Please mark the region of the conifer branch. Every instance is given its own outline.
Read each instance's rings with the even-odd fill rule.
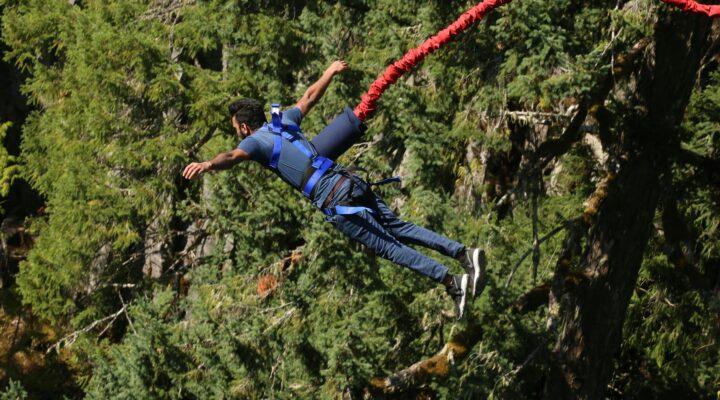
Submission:
[[[527,312],[551,301],[553,295],[557,297],[560,292],[587,278],[581,273],[572,273],[569,269],[572,260],[580,251],[580,241],[592,222],[598,208],[608,194],[608,185],[614,180],[614,175],[610,174],[598,184],[593,193],[586,202],[586,208],[581,216],[570,220],[539,239],[537,243],[541,243],[563,230],[568,229],[568,235],[557,263],[555,274],[552,281],[533,289],[519,298],[511,307],[522,312]],[[402,393],[412,388],[416,388],[433,378],[446,378],[451,368],[456,362],[467,354],[472,347],[480,341],[483,332],[480,326],[472,324],[464,330],[457,334],[437,353],[433,356],[418,362],[386,378],[376,378],[371,380],[369,391],[389,394]],[[548,329],[554,329],[552,316],[548,324]],[[534,246],[525,253],[524,258],[533,253]]]
[[[589,115],[599,115],[603,103],[615,86],[620,80],[629,76],[639,59],[651,42],[649,38],[643,38],[634,45],[627,55],[617,57],[610,71],[602,77],[588,93],[580,101],[575,112],[559,137],[549,139],[539,145],[533,154],[528,155],[529,160],[518,174],[519,184],[507,191],[496,203],[493,208],[497,210],[514,200],[525,187],[524,182],[540,173],[554,160],[567,153],[575,144],[581,140],[587,131],[585,121]],[[593,149],[595,155],[597,149]]]
[[[717,159],[702,155],[686,149],[681,149],[677,155],[677,160],[684,165],[689,165],[696,169],[701,173],[697,175],[698,180],[704,181],[711,184],[716,185],[720,185],[720,159]]]
[[[679,210],[677,200],[671,192],[664,196],[662,203],[661,220],[662,224],[659,230],[666,243],[662,247],[665,254],[668,259],[675,267],[679,271],[687,277],[690,284],[696,290],[706,290],[711,288],[712,282],[697,268],[697,261],[700,257],[695,253],[694,249],[696,245],[692,232]]]
[[[541,170],[554,159],[564,154],[577,142],[582,139],[582,129],[583,123],[589,114],[595,114],[617,83],[622,79],[628,77],[636,65],[637,61],[651,42],[649,38],[644,38],[635,44],[625,57],[617,57],[610,71],[597,82],[595,88],[580,101],[577,111],[560,137],[548,140],[540,145],[535,155]]]

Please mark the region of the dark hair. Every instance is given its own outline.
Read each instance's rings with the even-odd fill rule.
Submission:
[[[240,124],[245,123],[252,129],[257,129],[265,123],[267,122],[264,110],[264,107],[262,103],[256,100],[247,98],[234,101],[234,102],[229,105],[228,110],[231,117],[235,117],[236,121]]]

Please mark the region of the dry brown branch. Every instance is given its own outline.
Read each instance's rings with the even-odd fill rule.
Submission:
[[[258,293],[259,298],[264,299],[274,294],[277,289],[282,283],[287,275],[291,272],[294,267],[302,261],[304,257],[303,248],[305,246],[301,246],[292,251],[290,255],[275,263],[263,269],[263,271],[268,271],[276,267],[279,272],[276,274],[269,272],[263,274],[258,280],[257,294]]]

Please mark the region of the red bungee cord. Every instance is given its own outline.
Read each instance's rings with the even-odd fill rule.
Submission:
[[[666,3],[675,6],[682,9],[683,11],[688,12],[705,15],[712,18],[720,16],[720,5],[710,5],[700,4],[692,0],[660,0]]]
[[[463,14],[456,21],[436,35],[428,39],[420,46],[407,52],[402,58],[388,67],[382,75],[375,80],[366,94],[361,97],[362,101],[354,110],[356,116],[363,121],[371,116],[377,106],[377,101],[386,89],[397,81],[400,77],[418,64],[428,55],[432,53],[447,43],[456,36],[466,30],[476,22],[483,18],[486,13],[512,0],[485,0]]]
[[[475,23],[480,20],[489,12],[500,6],[510,2],[512,0],[484,0],[463,14],[454,22],[436,35],[428,39],[420,46],[407,52],[402,58],[386,68],[383,74],[375,80],[368,91],[361,98],[361,102],[354,110],[355,115],[362,121],[370,117],[377,107],[377,101],[389,86],[395,83],[400,77],[418,64],[428,55],[432,53],[466,30]],[[720,17],[720,5],[708,5],[700,4],[692,0],[660,0],[666,3],[681,8],[683,11],[705,15],[709,17]]]

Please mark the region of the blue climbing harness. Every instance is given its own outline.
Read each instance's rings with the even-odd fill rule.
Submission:
[[[282,114],[279,104],[272,104],[271,113],[271,124],[265,124],[264,128],[274,134],[274,143],[272,155],[269,163],[269,167],[274,170],[278,170],[278,165],[283,144],[283,142],[289,142],[304,154],[308,159],[311,170],[309,177],[303,185],[299,188],[307,198],[311,198],[314,188],[327,171],[337,168],[337,164],[330,159],[317,154],[312,146],[306,146],[307,141],[304,136],[301,130],[298,126],[286,124],[282,124]],[[332,208],[320,209],[327,216],[356,214],[366,211],[373,213],[373,210],[366,207],[350,206],[336,206]]]

